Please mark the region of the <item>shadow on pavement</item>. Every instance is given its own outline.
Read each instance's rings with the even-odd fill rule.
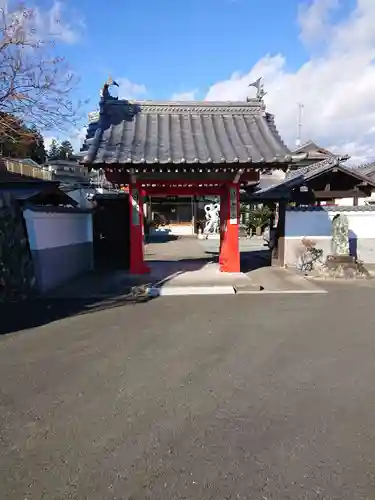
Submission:
[[[147,302],[153,299],[146,296],[131,298],[122,296],[102,299],[43,299],[35,299],[17,303],[0,304],[0,335],[14,333],[18,331],[31,329],[46,325],[52,322],[74,316],[83,315],[124,306]]]
[[[131,293],[135,289],[143,290],[150,282],[161,282],[163,287],[176,275],[198,271],[211,263],[217,263],[219,255],[217,249],[206,249],[202,248],[195,258],[183,258],[178,250],[175,255],[168,256],[168,260],[150,259],[148,263],[153,271],[152,276],[146,275],[135,278],[130,276],[126,272],[113,270],[109,271],[93,272],[80,277],[50,293],[48,297],[44,297],[17,303],[0,304],[0,335],[7,334],[23,330],[39,327],[64,318],[146,302],[156,299],[144,293]],[[271,251],[268,249],[260,250],[241,251],[241,272],[246,273],[271,265]],[[166,235],[166,239],[171,242],[171,238]]]
[[[167,232],[158,232],[158,233],[150,235],[147,236],[146,240],[146,244],[161,243],[166,243],[179,240],[181,237],[177,235],[172,235]]]
[[[271,266],[272,260],[272,251],[268,248],[263,250],[241,251],[241,272],[246,274],[250,272],[263,267],[267,267]]]

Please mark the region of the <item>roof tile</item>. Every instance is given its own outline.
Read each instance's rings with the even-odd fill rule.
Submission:
[[[273,116],[265,112],[263,103],[255,99],[248,102],[221,103],[199,102],[176,103],[136,102],[110,100],[102,102],[98,121],[91,118],[85,142],[81,150],[83,163],[92,164],[115,163],[119,164],[130,163],[165,163],[202,163],[268,163],[287,162],[290,152],[281,139],[276,128]]]

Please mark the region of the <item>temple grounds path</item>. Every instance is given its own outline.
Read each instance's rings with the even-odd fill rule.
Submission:
[[[320,499],[363,500],[375,497],[375,288],[367,282],[353,285],[326,285],[329,291],[326,295],[202,297],[162,298],[139,304],[82,304],[62,301],[0,311],[0,403],[0,496],[2,500],[83,499],[97,500],[190,499],[198,500],[250,499],[305,500]]]

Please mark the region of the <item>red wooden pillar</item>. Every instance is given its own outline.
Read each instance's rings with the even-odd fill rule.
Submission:
[[[130,221],[129,219],[130,229],[130,263],[129,270],[131,274],[145,274],[149,272],[149,269],[144,260],[144,225],[143,202],[143,197],[144,193],[139,185],[129,185]]]
[[[219,264],[221,269],[223,261],[222,249],[224,240],[227,223],[227,216],[228,202],[227,204],[228,191],[226,187],[225,187],[220,194],[220,243]]]
[[[239,185],[232,184],[225,187],[222,195],[221,195],[220,218],[220,253],[219,260],[220,270],[223,272],[229,272],[233,273],[240,272],[239,230]]]

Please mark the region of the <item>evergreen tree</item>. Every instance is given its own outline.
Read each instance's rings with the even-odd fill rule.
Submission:
[[[74,152],[72,144],[67,140],[63,140],[65,141],[62,141],[59,148],[58,155],[59,159],[69,160],[73,158]]]
[[[54,139],[53,139],[48,151],[48,159],[51,160],[55,160],[59,158],[59,154],[60,148],[58,142]]]
[[[29,157],[36,162],[41,165],[45,163],[46,157],[46,152],[44,142],[44,138],[36,128],[37,127],[32,127],[31,130],[33,132],[34,136],[33,140],[30,145],[29,149],[28,156]]]

